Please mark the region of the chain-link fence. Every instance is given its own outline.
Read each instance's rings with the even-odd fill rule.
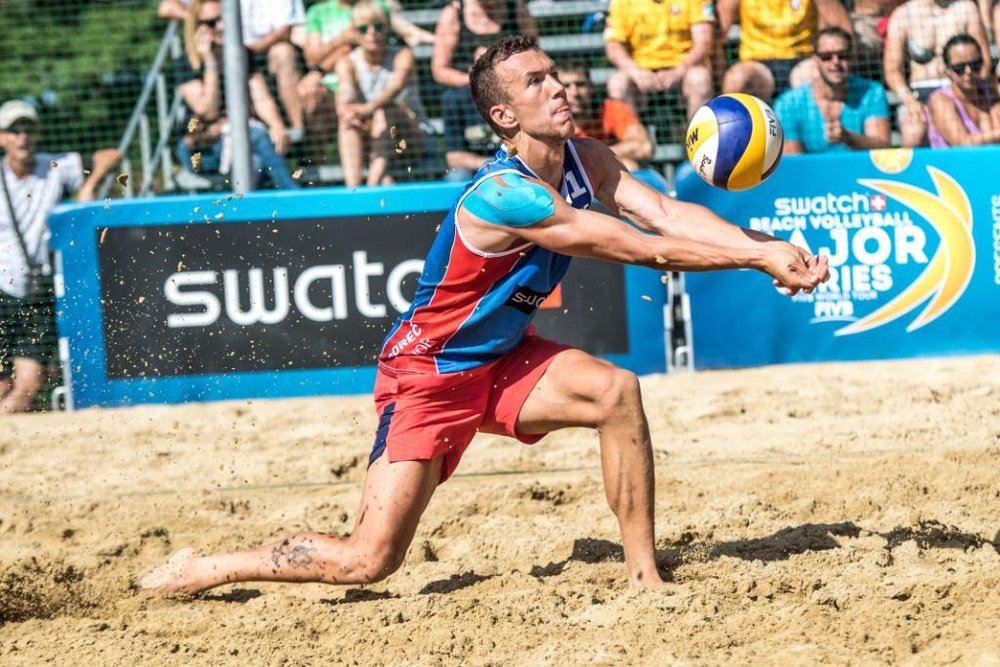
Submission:
[[[357,180],[347,162],[361,159],[364,184],[372,151],[387,156],[384,181],[435,178],[466,171],[496,146],[496,138],[477,115],[464,88],[474,52],[500,33],[534,33],[559,64],[583,69],[589,88],[577,112],[589,132],[621,144],[624,130],[618,109],[600,104],[608,96],[624,99],[648,131],[653,150],[631,151],[644,163],[659,165],[682,158],[676,146],[691,110],[715,94],[744,89],[778,105],[783,91],[813,80],[840,76],[835,68],[873,80],[877,90],[856,101],[861,87],[852,84],[846,96],[827,87],[780,102],[790,127],[844,116],[845,128],[859,114],[887,114],[890,143],[910,145],[967,141],[965,134],[934,131],[930,93],[943,86],[959,93],[940,106],[940,122],[960,123],[971,133],[986,119],[997,79],[992,67],[990,35],[1000,9],[988,1],[959,0],[945,7],[931,0],[910,0],[896,8],[897,0],[858,0],[850,6],[801,0],[787,2],[684,0],[498,0],[481,5],[474,0],[452,3],[382,0],[358,18],[352,1],[244,0],[244,40],[252,49],[249,72],[265,82],[267,100],[254,104],[254,114],[300,184]],[[196,111],[178,90],[205,79],[203,64],[190,68],[199,29],[214,28],[219,3],[184,0],[9,0],[0,6],[0,44],[10,64],[0,82],[0,99],[24,99],[38,109],[41,126],[39,150],[90,152],[98,147],[117,146],[129,132],[126,156],[130,182],[111,189],[110,195],[225,186],[209,150],[177,149]],[[395,102],[382,106],[390,123],[386,141],[373,140],[376,113],[356,118],[357,128],[345,127],[337,108],[377,94],[358,85],[365,49],[393,53],[410,46],[412,77]],[[812,56],[817,23],[842,27],[854,33],[851,45],[831,36],[819,59]],[[966,64],[983,81],[981,98],[961,81]],[[380,37],[369,41],[356,28],[384,24]],[[948,39],[966,33],[973,43],[953,44],[954,55],[943,52]],[[398,140],[405,127],[410,139],[402,151]],[[364,145],[358,150],[343,135],[353,135]],[[391,74],[394,61],[384,59],[378,64]],[[198,151],[202,160],[196,171],[189,162]],[[188,11],[203,15],[184,25]],[[214,131],[211,118],[197,127]],[[190,171],[205,178],[184,178]],[[263,111],[273,103],[277,113]]]

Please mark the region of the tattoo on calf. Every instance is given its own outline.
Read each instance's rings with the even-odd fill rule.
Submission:
[[[317,551],[317,548],[300,545],[290,548],[287,540],[272,549],[271,559],[275,567],[281,567],[283,557],[286,564],[293,569],[297,569],[306,567],[312,564],[313,559],[311,554]]]

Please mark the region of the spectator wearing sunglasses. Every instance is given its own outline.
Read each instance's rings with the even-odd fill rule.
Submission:
[[[972,36],[979,44],[984,53],[988,53],[987,37],[978,6],[971,0],[908,0],[893,11],[889,19],[884,58],[884,81],[887,88],[895,92],[902,102],[897,113],[903,147],[923,146],[927,136],[926,105],[931,94],[948,81],[943,55],[944,46],[950,37],[962,33]],[[987,76],[988,65],[984,65],[981,76]]]
[[[297,88],[300,79],[296,46],[301,46],[304,39],[304,9],[302,0],[240,0],[243,42],[252,55],[254,69],[266,70],[274,79],[277,93],[289,125],[288,132],[289,140],[293,142],[301,141],[304,133],[304,115],[303,106]],[[161,0],[158,7],[159,18],[184,20],[191,0]]]
[[[220,3],[216,0],[191,0],[185,22],[185,54],[175,59],[174,66],[178,90],[188,110],[190,118],[186,124],[187,131],[177,147],[183,175],[181,187],[186,183],[197,189],[210,186],[194,172],[228,174],[231,165],[230,136],[225,97],[224,72],[222,65],[223,26]],[[249,125],[249,135],[255,172],[266,175],[274,185],[280,188],[298,188],[300,184],[292,178],[282,155],[287,148],[289,139],[279,108],[270,93],[262,72],[248,66],[248,85],[252,115]]]
[[[391,47],[387,45],[389,20],[381,6],[372,2],[361,2],[354,7],[352,15],[353,26],[360,44],[336,64],[338,86],[336,96],[336,109],[339,127],[338,142],[346,186],[354,187],[362,184],[363,156],[367,148],[368,160],[367,185],[387,185],[396,181],[393,172],[423,155],[425,136],[423,128],[426,118],[417,83],[413,52],[407,47]]]
[[[981,75],[985,60],[978,42],[968,34],[958,34],[949,39],[944,49],[943,55],[949,82],[931,95],[928,104],[929,117],[928,138],[931,147],[969,146],[1000,143],[1000,103],[995,90]]]
[[[885,90],[879,83],[851,74],[852,36],[838,26],[821,30],[815,38],[813,60],[818,74],[814,80],[783,93],[776,101],[775,109],[784,129],[784,154],[815,153],[843,150],[868,150],[890,146],[890,124]]]
[[[722,80],[722,91],[726,93],[745,92],[769,102],[786,90],[814,79],[812,54],[815,35],[821,28],[840,27],[849,33],[852,28],[850,18],[841,0],[717,0],[720,39],[716,40],[719,52],[716,57],[720,67],[725,61],[721,48],[733,25],[738,23],[740,27],[739,60],[725,71]]]
[[[116,149],[100,149],[93,154],[90,172],[85,170],[83,158],[78,152],[48,153],[36,151],[42,131],[35,108],[19,100],[13,100],[0,105],[0,148],[4,149],[0,163],[0,249],[0,415],[31,410],[44,383],[45,366],[52,358],[56,346],[54,294],[32,292],[29,278],[33,268],[42,267],[43,273],[50,275],[48,218],[65,196],[76,192],[76,199],[81,202],[94,200],[99,183],[120,163],[121,155]]]

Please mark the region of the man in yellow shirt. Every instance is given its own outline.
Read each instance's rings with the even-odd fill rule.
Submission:
[[[607,82],[608,97],[627,101],[635,108],[641,108],[644,96],[655,93],[680,89],[689,117],[713,95],[710,59],[713,49],[714,0],[611,0],[604,36],[607,57],[617,70]]]
[[[723,79],[722,88],[724,93],[742,92],[749,93],[768,101],[788,88],[798,86],[815,78],[816,69],[811,57],[814,37],[818,30],[829,27],[840,27],[848,33],[853,33],[851,19],[840,0],[718,0],[720,34],[723,42],[738,17],[740,28],[739,62],[728,69]]]

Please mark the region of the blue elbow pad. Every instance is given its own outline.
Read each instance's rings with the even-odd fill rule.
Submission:
[[[483,180],[464,198],[463,205],[467,211],[479,218],[490,223],[514,227],[525,227],[533,225],[551,216],[555,211],[555,204],[551,192],[537,182],[526,179],[523,175],[515,172],[506,172]]]

